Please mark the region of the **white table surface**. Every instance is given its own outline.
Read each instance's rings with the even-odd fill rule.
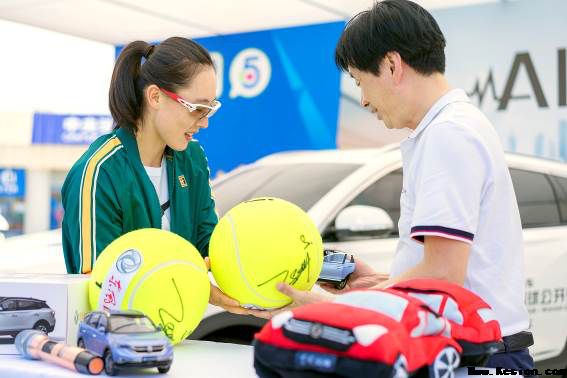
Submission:
[[[213,378],[256,377],[253,365],[253,348],[249,346],[233,344],[189,340],[174,347],[174,360],[170,371],[166,374],[161,375],[157,373],[157,369],[123,369],[118,377],[147,377],[192,378],[209,377]],[[85,377],[87,376],[41,361],[27,360],[15,355],[0,355],[0,378],[26,378],[30,377],[54,378]],[[104,372],[99,376],[105,376]]]
[[[120,373],[119,377],[158,377],[181,378],[234,378],[257,377],[253,367],[253,347],[245,345],[189,340],[176,346],[174,350],[174,362],[168,374],[161,375],[157,373],[157,369],[132,369],[124,370]],[[27,360],[15,355],[0,355],[0,378],[74,378],[87,376],[41,361]],[[459,369],[455,378],[469,377],[466,369]],[[99,376],[105,376],[104,372]]]

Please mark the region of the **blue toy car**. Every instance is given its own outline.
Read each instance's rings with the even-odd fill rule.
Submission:
[[[339,289],[339,290],[344,288],[349,277],[355,271],[355,266],[354,257],[351,255],[343,252],[332,250],[324,250],[324,256],[322,270],[318,279],[321,282],[329,282],[334,284],[335,288]]]
[[[105,364],[105,371],[107,375],[116,375],[121,367],[156,367],[161,374],[169,371],[173,360],[173,348],[171,343],[159,327],[156,327],[152,321],[142,313],[137,311],[94,311],[86,315],[84,319],[79,325],[77,341],[77,345],[103,357]]]

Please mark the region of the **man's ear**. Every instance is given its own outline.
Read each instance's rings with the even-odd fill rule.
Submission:
[[[392,76],[395,84],[399,84],[402,79],[404,71],[403,62],[401,57],[399,53],[395,51],[391,51],[386,54],[384,61],[389,72]]]
[[[161,92],[158,86],[154,84],[151,84],[144,89],[144,96],[147,104],[149,108],[151,108],[155,109],[159,108],[161,99],[160,96]]]

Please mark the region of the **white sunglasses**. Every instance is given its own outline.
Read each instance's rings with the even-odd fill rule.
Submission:
[[[161,91],[168,96],[182,105],[189,110],[189,112],[199,111],[203,113],[200,118],[209,118],[216,113],[221,106],[221,102],[215,99],[213,101],[211,106],[202,104],[197,104],[191,103],[174,93],[164,89],[160,88]]]

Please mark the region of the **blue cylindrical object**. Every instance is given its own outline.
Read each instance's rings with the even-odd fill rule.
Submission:
[[[45,335],[45,333],[37,330],[30,329],[28,330],[24,330],[19,333],[18,334],[15,339],[15,346],[18,351],[21,355],[27,359],[36,359],[30,355],[27,347],[29,339],[35,335],[40,334]]]

